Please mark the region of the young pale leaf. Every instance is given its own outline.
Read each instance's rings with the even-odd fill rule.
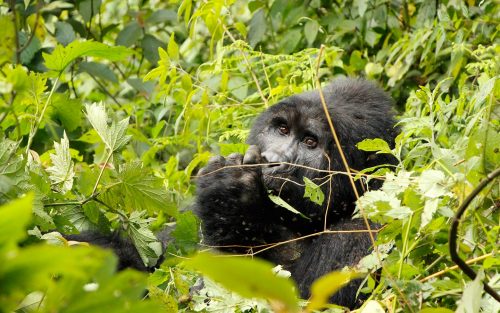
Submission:
[[[43,57],[45,61],[45,66],[49,69],[60,73],[64,71],[69,64],[80,57],[87,56],[104,58],[114,62],[123,59],[132,53],[129,49],[120,46],[112,47],[99,42],[87,41],[75,41],[65,47],[61,45],[57,45],[53,52],[51,54],[43,53]]]
[[[305,187],[304,198],[308,198],[313,202],[319,205],[322,205],[324,201],[324,194],[320,187],[312,181],[306,177],[302,177],[305,183]]]
[[[114,152],[121,148],[130,140],[131,136],[125,135],[129,121],[128,117],[118,122],[112,122],[111,126],[108,126],[107,122],[108,118],[104,105],[102,104],[94,103],[90,105],[86,105],[86,115],[89,121],[109,150]]]
[[[321,277],[314,282],[311,287],[311,296],[310,301],[307,307],[308,311],[317,310],[326,307],[328,304],[329,297],[331,296],[348,283],[353,279],[358,278],[359,274],[355,272],[349,271],[341,272],[332,272]]]
[[[376,139],[366,139],[356,144],[356,147],[360,150],[373,152],[371,151],[377,151],[377,153],[387,153],[391,154],[392,152],[387,142],[382,139],[378,138],[374,138]]]
[[[206,253],[200,253],[184,263],[186,267],[199,271],[203,274],[221,284],[225,287],[247,298],[263,298],[278,301],[285,305],[288,309],[288,312],[297,311],[297,301],[296,288],[291,280],[273,274],[273,265],[263,260],[235,257],[216,256]]]
[[[310,218],[306,216],[296,209],[294,208],[280,197],[269,193],[268,195],[271,201],[277,205],[286,209],[293,213],[297,214],[304,218],[309,219],[311,219]]]
[[[446,188],[446,178],[445,174],[441,171],[435,170],[425,170],[418,179],[418,188],[422,194],[426,197],[431,198],[437,198],[449,194]]]
[[[73,179],[75,175],[74,168],[74,163],[72,162],[69,147],[69,141],[65,132],[64,133],[60,143],[54,142],[55,154],[50,154],[50,158],[52,162],[52,166],[46,169],[49,174],[49,178],[55,189],[63,194],[72,189],[73,183]]]
[[[386,311],[380,303],[380,302],[373,300],[369,300],[364,306],[361,312],[362,313],[385,313]],[[422,313],[422,312],[423,311],[419,312]]]
[[[476,313],[480,312],[481,302],[481,296],[483,292],[483,285],[482,281],[484,278],[484,272],[480,271],[474,280],[468,283],[464,289],[462,297],[459,305],[455,313]]]

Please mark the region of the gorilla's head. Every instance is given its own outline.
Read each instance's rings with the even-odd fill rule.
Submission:
[[[303,177],[307,177],[322,187],[326,195],[330,185],[327,180],[332,179],[332,194],[331,211],[345,217],[353,208],[354,194],[348,179],[344,174],[330,175],[325,170],[346,172],[323,109],[318,91],[311,91],[284,99],[270,108],[258,117],[254,124],[247,143],[259,146],[263,160],[270,163],[279,162],[286,163],[263,168],[264,183],[267,188],[277,193],[291,204],[303,203],[304,185]],[[392,99],[372,83],[362,80],[338,79],[323,89],[326,105],[348,163],[351,169],[359,170],[381,164],[389,163],[393,161],[390,157],[361,151],[356,148],[357,143],[368,138],[382,138],[392,146],[396,132],[392,109]],[[297,208],[309,216],[321,215],[326,206],[313,206],[309,203]],[[343,195],[337,199],[335,195]]]

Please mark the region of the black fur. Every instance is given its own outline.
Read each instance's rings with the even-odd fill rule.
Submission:
[[[334,175],[330,184],[326,173],[314,170],[319,169],[346,172],[326,119],[318,91],[312,91],[285,99],[271,107],[256,119],[248,139],[250,147],[245,155],[233,154],[225,158],[216,155],[199,174],[195,211],[202,221],[203,242],[208,245],[233,247],[219,248],[224,251],[241,253],[247,251],[244,247],[239,248],[234,246],[254,246],[285,241],[323,230],[325,224],[324,217],[328,216],[326,223],[328,230],[367,230],[362,220],[350,220],[354,207],[355,196],[347,175],[340,174]],[[359,170],[381,164],[393,163],[394,159],[382,154],[374,154],[358,150],[354,145],[367,138],[382,138],[393,146],[396,132],[391,99],[383,91],[371,83],[363,80],[337,79],[323,90],[329,113],[350,168]],[[368,233],[326,234],[297,241],[263,252],[260,256],[278,264],[284,265],[298,284],[302,297],[308,298],[310,284],[319,277],[331,271],[354,265],[370,251],[371,243]],[[356,295],[360,280],[351,283],[331,298],[332,302],[352,308],[359,305]],[[326,198],[321,206],[304,198],[303,176],[321,185]],[[267,195],[269,189],[309,218],[305,219],[272,203]],[[285,164],[269,166],[248,166],[248,164],[284,162],[307,166],[308,168]],[[361,195],[364,189],[359,182],[357,188]],[[331,184],[331,202],[327,200]]]

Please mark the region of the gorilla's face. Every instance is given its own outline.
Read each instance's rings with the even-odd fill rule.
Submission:
[[[279,193],[290,191],[304,184],[302,177],[307,177],[313,180],[325,176],[325,174],[314,169],[323,169],[326,163],[328,169],[328,158],[326,152],[329,138],[326,137],[329,133],[322,109],[318,103],[314,103],[303,97],[291,97],[273,106],[258,118],[253,127],[248,142],[253,145],[257,145],[260,149],[263,162],[273,163],[286,162],[278,165],[272,165],[262,168],[264,183],[267,188]]]

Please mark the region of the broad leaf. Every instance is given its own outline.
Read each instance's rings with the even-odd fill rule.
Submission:
[[[69,64],[77,59],[77,58],[85,56],[98,57],[113,61],[121,60],[130,55],[131,51],[124,47],[112,47],[99,42],[89,41],[75,41],[65,47],[61,45],[57,45],[52,54],[42,53],[45,61],[45,66],[49,69],[60,73],[64,71]]]
[[[322,205],[325,197],[323,192],[321,189],[321,187],[316,184],[312,181],[306,177],[302,177],[305,183],[305,187],[304,198],[308,198],[313,202],[319,205]]]
[[[330,297],[334,294],[341,288],[351,281],[351,280],[359,277],[359,274],[349,271],[341,272],[332,272],[321,277],[314,282],[311,287],[311,297],[307,309],[311,311],[320,309],[326,307],[328,303]]]
[[[169,215],[174,216],[177,214],[176,209],[165,205],[170,202],[166,191],[162,184],[162,180],[151,175],[146,174],[140,162],[133,162],[123,166],[118,174],[118,178],[121,183],[120,185],[116,187],[124,198],[125,203],[130,209],[139,210],[145,210],[151,212],[165,209]]]
[[[104,105],[101,104],[94,103],[86,106],[86,115],[91,124],[107,147],[109,151],[115,152],[124,146],[130,140],[131,136],[125,135],[129,122],[129,117],[126,118],[117,122],[114,122],[108,127],[108,117]]]
[[[378,138],[374,138],[376,139],[366,139],[356,144],[356,147],[361,150],[366,151],[371,151],[369,152],[375,151],[378,153],[392,153],[392,151],[389,146],[387,142],[382,139]]]
[[[25,228],[31,219],[33,198],[34,198],[33,194],[29,194],[23,198],[17,199],[5,205],[0,207],[0,253],[3,246],[9,244],[15,244],[24,238],[27,234]]]
[[[278,301],[287,307],[289,311],[297,311],[297,301],[296,288],[291,280],[274,275],[272,270],[274,266],[270,263],[259,259],[253,259],[237,257],[216,256],[206,253],[200,253],[184,263],[186,267],[199,271],[203,274],[221,284],[225,287],[236,292],[244,297],[253,298],[263,298]]]

